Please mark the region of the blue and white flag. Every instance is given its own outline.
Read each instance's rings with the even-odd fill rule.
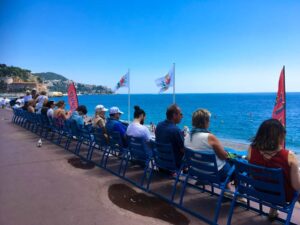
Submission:
[[[169,87],[173,87],[174,83],[174,67],[172,67],[168,73],[163,77],[156,79],[155,82],[156,84],[160,89],[159,93],[163,92],[167,90],[168,90]]]

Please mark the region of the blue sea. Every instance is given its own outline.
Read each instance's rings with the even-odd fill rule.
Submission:
[[[194,111],[199,108],[207,108],[212,114],[210,127],[210,131],[218,137],[229,141],[248,144],[254,135],[262,121],[271,117],[272,111],[277,93],[223,94],[217,94],[176,94],[176,102],[182,110],[184,117],[179,125],[180,127],[187,126],[191,129],[191,118]],[[146,124],[152,122],[156,124],[165,119],[166,108],[172,103],[173,99],[172,94],[133,94],[130,96],[131,108],[130,118],[132,121],[133,115],[134,105],[139,105],[146,113]],[[287,129],[286,144],[288,148],[300,154],[300,93],[287,93],[286,105],[287,113]],[[102,104],[107,108],[114,106],[118,106],[124,113],[121,119],[128,120],[128,95],[124,94],[119,94],[115,95],[84,95],[78,96],[79,103],[87,106],[89,116],[93,116],[96,104]],[[61,98],[53,98],[57,101],[62,100],[68,101],[66,96]]]

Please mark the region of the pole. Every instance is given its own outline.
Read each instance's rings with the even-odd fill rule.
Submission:
[[[130,124],[130,71],[128,68],[128,121]]]
[[[175,104],[175,63],[173,63],[173,104]]]
[[[284,89],[284,120],[285,128],[287,128],[286,119],[286,93],[285,78],[285,66],[283,66],[283,81],[284,85],[283,83]],[[284,145],[284,150],[286,146],[286,138],[285,136]]]

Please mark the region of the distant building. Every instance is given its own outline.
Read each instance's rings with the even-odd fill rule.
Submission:
[[[7,85],[7,91],[10,92],[23,92],[27,90],[37,89],[38,86],[36,82],[14,82]]]

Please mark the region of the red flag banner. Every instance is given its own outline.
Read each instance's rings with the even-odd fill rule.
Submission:
[[[71,83],[70,84],[68,88],[68,102],[70,106],[70,110],[71,112],[75,111],[78,107],[78,100],[75,86],[73,82]]]
[[[279,80],[278,89],[276,100],[272,115],[272,118],[277,119],[281,122],[284,127],[286,127],[286,100],[285,81],[285,67],[283,67],[282,71],[281,71]]]

